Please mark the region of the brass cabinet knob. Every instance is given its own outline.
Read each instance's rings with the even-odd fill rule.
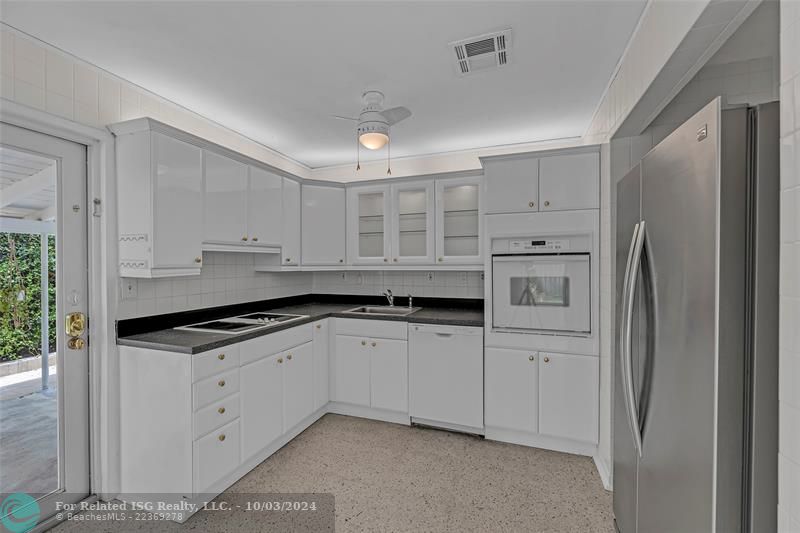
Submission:
[[[283,363],[283,358],[278,358],[277,362],[279,363]]]
[[[218,409],[218,413],[220,414],[224,414],[226,410],[225,407],[219,407]]]
[[[384,262],[388,262],[388,260],[385,256],[383,259]]]
[[[532,208],[535,206],[535,202],[531,201],[529,203],[529,207]]]
[[[441,258],[440,256],[438,259],[438,262],[442,262],[443,260],[442,256]]]
[[[396,258],[394,258],[393,261],[396,262],[399,260]]]
[[[251,239],[253,242],[257,242],[258,241],[258,237],[253,237]]]
[[[371,344],[374,348],[375,347],[377,343],[376,342],[372,342]]]
[[[292,358],[292,354],[288,354],[287,356],[287,360],[291,360]]]
[[[220,387],[224,387],[226,383],[225,380],[221,380],[218,382],[218,386]]]
[[[545,356],[547,357],[544,357],[544,361],[545,363],[549,363],[550,360],[549,357]]]
[[[248,237],[246,236],[244,236],[240,239],[243,241],[247,241],[248,239]]]
[[[286,262],[290,262],[291,260],[291,258],[286,258],[285,260]]]
[[[316,329],[321,329],[321,324],[316,324]]]
[[[339,259],[339,263],[343,263],[343,259]]]
[[[545,201],[544,204],[545,208],[546,207],[550,206],[550,202],[549,201]]]
[[[220,434],[218,438],[220,442],[221,441],[225,441],[226,437],[225,434]]]
[[[534,355],[530,355],[529,357],[529,361],[533,361],[535,360],[535,356]]]
[[[226,354],[222,353],[218,355],[218,359],[220,360],[224,360],[225,359],[225,355]]]
[[[200,263],[202,262],[202,258],[201,257],[197,257],[194,259],[195,263]]]
[[[362,346],[365,346],[366,345],[366,341],[364,340],[361,341]]]

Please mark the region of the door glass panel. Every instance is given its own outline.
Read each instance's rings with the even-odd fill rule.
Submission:
[[[59,439],[58,400],[56,372],[56,238],[56,178],[58,167],[54,159],[1,146],[0,151],[0,299],[0,363],[4,368],[0,375],[0,494],[22,492],[39,497],[59,489]]]
[[[380,192],[373,193],[364,193],[358,195],[359,233],[359,257],[384,257],[384,214],[384,193]]]
[[[443,196],[443,215],[444,225],[443,232],[445,256],[479,256],[479,243],[478,230],[479,226],[478,205],[478,196],[479,192],[477,184],[444,187]]]
[[[427,192],[425,189],[399,191],[397,197],[398,207],[399,239],[399,249],[398,254],[403,257],[415,256],[419,257],[427,255]]]

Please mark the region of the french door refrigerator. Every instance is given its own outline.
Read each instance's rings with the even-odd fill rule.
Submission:
[[[778,109],[776,104],[722,111],[717,98],[656,146],[617,185],[617,331],[614,396],[614,515],[620,533],[776,531],[777,481],[777,451],[778,169]]]

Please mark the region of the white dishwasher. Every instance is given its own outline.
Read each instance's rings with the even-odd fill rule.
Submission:
[[[409,413],[414,423],[473,433],[483,433],[483,327],[410,324],[408,342],[409,370]]]

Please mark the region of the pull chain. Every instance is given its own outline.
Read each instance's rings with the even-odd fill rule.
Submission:
[[[387,141],[387,175],[391,175],[391,152],[390,145],[391,145],[390,136]]]
[[[356,138],[357,150],[357,166],[356,171],[360,171],[360,145],[358,131],[357,132]]]

